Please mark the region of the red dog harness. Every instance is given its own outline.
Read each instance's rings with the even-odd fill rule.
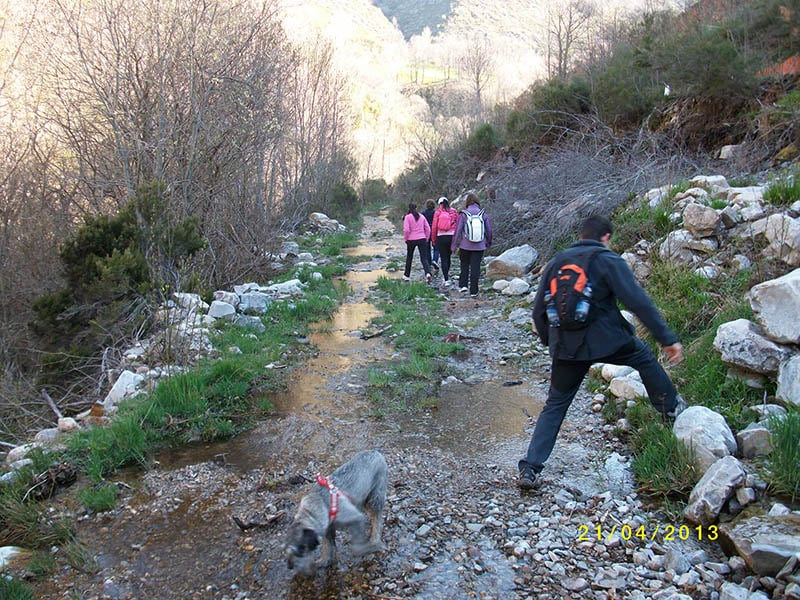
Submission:
[[[324,477],[318,473],[316,476],[317,483],[329,490],[330,494],[329,523],[333,523],[338,513],[339,499],[340,495],[347,498],[347,495],[336,487],[333,482],[332,479]]]

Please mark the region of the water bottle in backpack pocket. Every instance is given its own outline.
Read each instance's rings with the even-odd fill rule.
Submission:
[[[593,249],[595,252],[579,254],[567,251],[556,260],[555,267],[555,274],[546,284],[548,288],[545,295],[548,319],[552,326],[562,328],[566,330],[577,330],[585,328],[590,320],[593,289],[588,277],[589,266],[594,256],[603,249]],[[555,313],[555,318],[558,325],[553,325],[554,320],[550,313]]]

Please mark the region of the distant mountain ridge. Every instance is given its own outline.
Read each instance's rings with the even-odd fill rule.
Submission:
[[[447,18],[452,12],[452,6],[455,2],[448,0],[373,0],[373,4],[380,9],[389,21],[396,22],[405,39],[409,40],[412,36],[421,34],[426,26],[434,36],[444,24]]]

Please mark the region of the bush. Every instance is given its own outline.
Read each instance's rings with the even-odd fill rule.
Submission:
[[[348,222],[352,221],[360,212],[360,206],[357,193],[348,183],[341,182],[332,186],[325,194],[323,207],[323,211],[330,216],[338,220]]]
[[[383,203],[388,199],[388,189],[386,181],[382,179],[367,179],[362,182],[361,187],[361,203],[364,205],[369,205]]]
[[[488,161],[502,145],[502,136],[491,124],[485,123],[475,128],[465,142],[465,150],[468,155],[479,160]]]
[[[405,214],[405,208],[409,202],[413,201],[421,204],[424,199],[438,197],[442,194],[451,171],[453,164],[449,155],[443,151],[437,153],[429,164],[420,163],[398,175],[394,185],[394,196],[402,199],[402,210],[399,215]]]
[[[626,414],[631,426],[631,444],[634,450],[632,468],[640,490],[647,494],[675,499],[686,499],[699,478],[694,467],[694,456],[664,423],[654,410],[648,401],[640,399]]]
[[[613,56],[597,76],[592,96],[593,102],[602,118],[618,125],[636,124],[650,113],[656,104],[661,93],[661,86],[653,81],[653,76],[648,69],[643,69],[640,63],[642,56],[640,50],[628,45],[621,45],[615,49]]]
[[[35,316],[31,328],[46,353],[43,363],[48,374],[61,380],[73,377],[66,370],[74,367],[78,372],[87,359],[104,347],[114,345],[128,333],[140,329],[146,316],[147,296],[180,286],[175,273],[181,273],[187,259],[204,246],[196,218],[192,217],[177,222],[168,215],[168,196],[162,184],[157,182],[140,188],[135,198],[114,216],[88,217],[84,224],[60,249],[60,258],[66,278],[66,287],[54,294],[37,299],[32,306]]]
[[[101,483],[80,491],[78,495],[80,500],[84,507],[95,512],[104,512],[112,509],[116,503],[118,492],[117,485],[106,483]]]
[[[574,78],[567,83],[559,79],[553,79],[543,83],[536,83],[524,94],[520,101],[521,107],[511,111],[506,119],[506,139],[516,153],[527,147],[539,144],[553,144],[568,129],[575,128],[577,116],[589,113],[591,109],[591,90],[587,80],[580,78]]]
[[[675,92],[681,95],[738,98],[748,97],[754,86],[752,74],[742,58],[736,45],[726,34],[726,29],[718,26],[707,26],[694,31],[676,36],[665,36],[654,53],[655,69],[662,74],[665,81],[670,82]]]
[[[35,600],[34,594],[29,587],[22,582],[0,573],[0,597],[4,600]]]

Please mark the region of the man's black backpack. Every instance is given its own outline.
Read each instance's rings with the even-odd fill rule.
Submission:
[[[545,297],[547,317],[551,327],[558,327],[564,330],[572,331],[585,328],[589,324],[592,292],[591,283],[588,276],[589,267],[594,257],[605,249],[593,247],[586,251],[578,252],[571,250],[560,253],[554,260],[554,268],[553,275],[549,281],[545,282],[546,288]]]

